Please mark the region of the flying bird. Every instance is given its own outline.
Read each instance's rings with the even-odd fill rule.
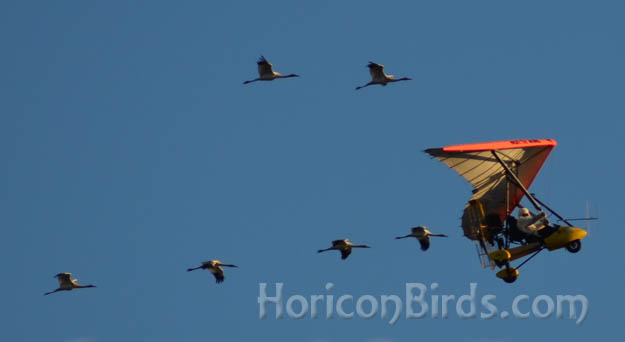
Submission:
[[[356,87],[356,90],[372,85],[377,84],[384,86],[386,86],[388,83],[402,81],[411,80],[411,78],[406,77],[395,79],[393,75],[388,75],[384,73],[384,65],[374,63],[370,61],[367,66],[369,69],[372,80],[368,83],[362,86]]]
[[[214,275],[216,279],[216,283],[220,283],[224,281],[225,278],[223,269],[220,267],[239,267],[232,264],[224,264],[220,262],[222,261],[217,260],[203,261],[201,266],[193,268],[187,268],[187,272],[193,271],[199,269],[206,269]]]
[[[60,287],[53,291],[44,293],[44,295],[48,295],[60,291],[68,291],[79,288],[94,288],[97,286],[91,285],[79,285],[76,279],[71,279],[71,273],[59,273],[53,276],[57,278]]]
[[[341,257],[344,261],[351,253],[353,248],[371,248],[366,245],[357,245],[353,244],[347,239],[343,239],[341,240],[336,240],[332,241],[332,246],[326,249],[322,249],[318,250],[318,254],[319,253],[332,250],[337,250],[341,252]]]
[[[419,242],[422,250],[425,251],[429,248],[430,244],[429,236],[442,237],[448,237],[444,234],[434,234],[429,231],[425,226],[420,226],[411,228],[411,234],[405,235],[407,236],[396,237],[396,239],[400,239],[412,237],[415,237]]]
[[[257,62],[258,68],[259,78],[254,79],[243,82],[243,84],[246,84],[257,81],[271,81],[279,78],[283,78],[300,77],[296,74],[283,75],[273,70],[272,64],[267,61],[264,56],[261,56]]]

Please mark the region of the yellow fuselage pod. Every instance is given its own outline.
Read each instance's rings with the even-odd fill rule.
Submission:
[[[576,240],[580,240],[586,237],[587,233],[584,229],[573,227],[567,227],[561,226],[553,233],[546,238],[544,240],[545,247],[550,251],[564,247],[569,243]],[[505,250],[498,250],[489,254],[489,256],[492,260],[500,262],[512,261],[530,254],[540,249],[540,243],[536,242],[516,247]]]
[[[520,272],[516,268],[512,267],[508,268],[504,268],[502,269],[498,272],[496,274],[497,277],[505,280],[508,279],[512,281],[513,281],[518,277]]]
[[[490,258],[496,261],[503,262],[515,260],[535,252],[541,248],[540,243],[536,242],[516,247],[505,250],[498,250],[489,254]]]
[[[550,235],[544,239],[545,247],[550,251],[561,248],[565,246],[569,243],[576,240],[580,240],[586,237],[587,233],[584,229],[579,228],[575,227],[568,227],[560,226],[558,230]]]

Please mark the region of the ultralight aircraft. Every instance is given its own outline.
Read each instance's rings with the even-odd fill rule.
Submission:
[[[519,274],[519,268],[544,249],[551,251],[563,248],[574,254],[581,250],[581,241],[587,234],[586,230],[575,227],[568,221],[527,191],[552,149],[558,144],[553,139],[534,139],[532,140],[513,140],[459,145],[428,149],[424,151],[444,163],[464,177],[474,188],[473,193],[464,210],[461,225],[465,236],[469,239],[475,241],[479,257],[483,267],[501,268],[496,275],[508,283],[514,282]],[[541,239],[521,232],[516,225],[516,220],[511,214],[525,195],[535,208],[542,213],[544,207],[567,226],[547,225]],[[509,262],[531,255],[515,268]]]

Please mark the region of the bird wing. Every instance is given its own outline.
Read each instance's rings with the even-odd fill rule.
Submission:
[[[72,284],[71,275],[71,273],[60,273],[56,275],[60,287],[62,287],[63,285],[67,285]]]
[[[346,244],[345,240],[335,240],[333,241],[332,242],[332,246],[334,247],[338,246],[342,246],[346,245]]]
[[[370,70],[370,74],[372,78],[372,80],[379,80],[384,79],[384,66],[380,64],[372,63],[374,62],[369,62],[368,66]]]
[[[417,240],[419,241],[421,248],[421,250],[425,251],[429,248],[430,244],[430,240],[428,236],[426,236]]]
[[[352,248],[345,248],[340,250],[341,254],[341,258],[344,260],[345,259],[351,254],[352,250]]]
[[[209,269],[216,266],[220,263],[222,263],[218,260],[211,260],[209,261],[203,261],[202,264],[202,269]]]
[[[415,234],[424,234],[425,230],[425,227],[421,226],[417,226],[419,227],[413,227],[411,230],[412,233]]]
[[[219,283],[223,282],[225,278],[224,276],[223,269],[217,266],[207,269],[215,276],[216,280],[216,282]]]
[[[274,73],[272,68],[272,64],[267,61],[264,56],[263,57],[262,54],[257,63],[258,65],[258,69],[259,75],[262,79],[263,76],[273,76]]]

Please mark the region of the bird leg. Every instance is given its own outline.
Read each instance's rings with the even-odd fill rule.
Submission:
[[[60,287],[59,289],[56,289],[56,290],[44,293],[44,296],[47,295],[60,291],[61,291]]]
[[[244,81],[243,84],[246,84],[261,80],[260,78],[256,78],[256,79]]]
[[[365,85],[356,87],[356,90],[358,90],[371,85],[375,83],[372,82],[370,82],[366,84]]]

